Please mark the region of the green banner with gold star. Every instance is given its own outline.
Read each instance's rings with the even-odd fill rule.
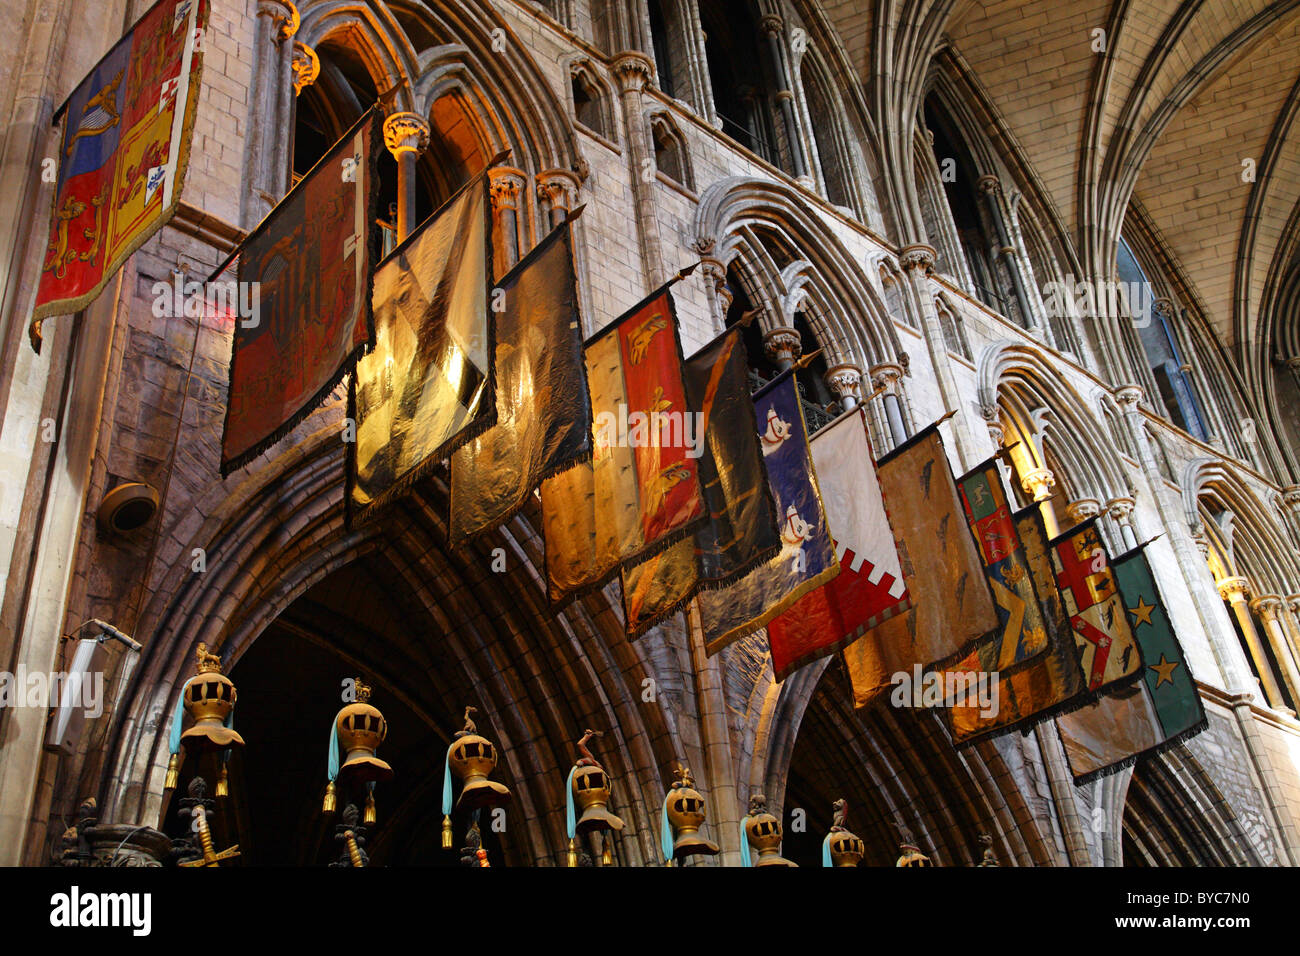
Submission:
[[[1125,612],[1141,654],[1143,665],[1142,679],[1137,684],[1105,694],[1088,707],[1058,718],[1058,725],[1076,785],[1119,771],[1144,754],[1158,752],[1197,734],[1207,726],[1204,710],[1182,648],[1172,628],[1143,548],[1137,548],[1113,560],[1111,565]]]

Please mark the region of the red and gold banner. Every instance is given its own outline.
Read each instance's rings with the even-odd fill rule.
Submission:
[[[1107,554],[1098,534],[1094,518],[1052,541],[1052,558],[1058,586],[1074,633],[1080,661],[1090,691],[1127,682],[1139,675],[1142,667],[1142,657],[1129,623]]]
[[[593,413],[593,459],[542,482],[541,493],[549,597],[556,604],[603,584],[624,565],[655,554],[692,532],[705,516],[697,463],[705,442],[699,420],[687,402],[677,321],[672,298],[666,285],[588,341],[585,356]]]
[[[221,472],[224,476],[245,465],[283,437],[322,402],[373,339],[371,294],[378,177],[374,166],[382,146],[380,112],[375,107],[327,153],[239,247],[238,281],[242,297],[256,289],[256,313],[237,322],[233,339],[227,414],[222,438]]]
[[[208,0],[163,0],[151,8],[86,77],[67,100],[52,215],[30,332],[32,346],[40,352],[40,322],[47,316],[77,312],[95,299],[118,268],[173,215],[179,201],[190,152],[190,142],[197,106],[202,59],[200,38],[207,22]]]

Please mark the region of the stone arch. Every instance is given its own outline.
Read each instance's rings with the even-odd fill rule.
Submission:
[[[825,300],[837,310],[827,318],[827,341],[822,343],[828,352],[844,360],[869,364],[894,360],[902,349],[882,298],[844,245],[789,187],[769,181],[743,177],[730,177],[711,184],[703,194],[695,217],[696,248],[712,250],[708,254],[726,264],[743,252],[745,226],[762,225],[778,230],[810,265],[825,295]]]
[[[687,705],[666,673],[674,654],[658,631],[628,644],[609,598],[601,592],[558,614],[548,612],[540,571],[540,540],[531,516],[520,516],[489,542],[461,554],[448,553],[440,539],[446,512],[446,488],[436,480],[417,488],[393,517],[363,531],[347,531],[342,522],[343,469],[334,429],[324,429],[290,453],[280,456],[228,497],[196,538],[225,556],[212,575],[188,575],[182,565],[152,600],[139,630],[147,649],[115,714],[100,803],[119,819],[153,820],[160,807],[171,706],[190,669],[194,644],[203,639],[233,667],[284,608],[339,567],[382,549],[393,573],[403,578],[447,640],[461,680],[430,678],[435,692],[422,702],[433,711],[462,704],[441,696],[471,693],[493,732],[524,820],[508,859],[536,864],[560,860],[567,842],[563,835],[563,781],[572,756],[566,744],[589,725],[609,730],[602,754],[621,791],[621,809],[630,826],[618,852],[629,862],[654,861],[658,804],[670,766],[693,756],[670,711]],[[505,547],[516,570],[503,578],[487,573],[490,546]],[[652,673],[663,686],[660,706],[643,707],[642,680]],[[370,663],[382,676],[382,661]],[[251,481],[260,493],[246,494]]]
[[[985,347],[977,364],[978,399],[987,420],[995,421],[999,408],[1012,419],[1013,429],[1028,440],[1024,450],[1036,468],[1048,468],[1041,440],[1035,442],[1034,435],[1046,435],[1051,449],[1065,467],[1067,473],[1055,476],[1061,491],[1071,493],[1074,498],[1089,497],[1102,501],[1129,496],[1129,484],[1118,462],[1109,454],[1105,426],[1088,410],[1090,406],[1060,374],[1040,348],[1004,340]],[[1049,414],[1034,418],[1034,413],[1041,409]]]

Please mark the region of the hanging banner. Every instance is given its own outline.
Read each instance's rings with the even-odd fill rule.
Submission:
[[[542,481],[541,494],[549,598],[557,605],[603,585],[626,564],[650,557],[692,533],[706,515],[699,480],[699,458],[703,454],[704,432],[687,402],[677,318],[667,284],[591,338],[584,351],[594,418],[592,460]]]
[[[971,651],[976,639],[993,630],[999,623],[980,557],[968,527],[936,422],[880,459],[876,469],[912,607],[878,624],[870,634],[844,647],[843,656],[853,685],[856,707],[866,706],[891,687],[897,674],[911,674],[916,667],[926,668]]]
[[[754,408],[749,391],[747,362],[741,333],[737,329],[723,334],[687,360],[685,372],[687,391],[693,409],[703,416],[706,449],[700,460],[701,487],[709,519],[689,538],[623,571],[622,583],[626,629],[633,638],[680,609],[701,588],[715,588],[725,585],[775,555],[781,546],[775,502],[771,494],[759,441]]]
[[[990,738],[1018,729],[1023,730],[1051,716],[1082,707],[1091,700],[1066,608],[1056,584],[1049,543],[1039,506],[1034,503],[1013,515],[1016,535],[1032,589],[1034,603],[1046,635],[1046,650],[1013,672],[1003,673],[996,667],[1005,642],[997,640],[981,642],[965,659],[942,670],[944,686],[987,687],[986,697],[996,703],[991,709],[968,696],[949,700],[948,720],[951,732],[959,747],[979,739]]]
[[[582,334],[572,252],[572,218],[554,230],[497,283],[502,306],[495,316],[495,368],[496,424],[457,449],[451,459],[450,538],[453,548],[510,520],[544,479],[590,459],[592,448],[592,411],[582,351]]]
[[[237,249],[239,296],[255,303],[252,316],[242,316],[234,330],[227,411],[222,438],[221,472],[224,477],[248,463],[288,434],[328,396],[372,339],[371,287],[378,179],[374,165],[383,147],[380,110],[373,108],[301,180]]]
[[[171,218],[179,203],[189,158],[202,69],[201,36],[208,23],[208,0],[163,0],[151,7],[82,81],[65,104],[52,215],[30,329],[31,346],[40,353],[42,320],[48,316],[78,312],[96,298],[121,265]]]
[[[911,607],[871,450],[865,408],[857,408],[821,429],[811,440],[812,455],[828,523],[833,532],[840,573],[832,582],[806,595],[767,625],[776,680],[781,681],[795,670],[862,637],[878,625]]]
[[[492,364],[493,347],[489,300],[492,277],[492,215],[487,171],[476,177],[412,233],[374,270],[375,347],[359,360],[349,389],[350,417],[356,424],[356,442],[348,444],[348,517],[354,526],[370,520],[458,447],[490,427],[497,419]]]
[[[1073,629],[1081,666],[1087,678],[1089,691],[1129,683],[1142,672],[1142,657],[1129,624],[1106,551],[1098,534],[1094,517],[1052,541],[1052,557],[1058,585]]]
[[[760,445],[780,524],[781,550],[773,557],[725,588],[700,590],[698,599],[707,655],[713,655],[728,644],[760,628],[806,594],[838,576],[840,570],[823,506],[794,373],[787,371],[754,395],[753,402],[760,430]]]
[[[1143,549],[1139,547],[1115,559],[1112,568],[1123,607],[1145,663],[1140,682],[1108,692],[1087,707],[1056,719],[1076,786],[1126,768],[1143,755],[1160,752],[1206,729],[1207,724],[1203,706],[1182,648],[1174,632]]]

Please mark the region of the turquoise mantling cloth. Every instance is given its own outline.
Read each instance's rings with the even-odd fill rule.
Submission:
[[[566,783],[566,834],[569,839],[574,839],[576,835],[576,818],[572,786],[574,776],[578,768],[576,764],[570,771]]]

